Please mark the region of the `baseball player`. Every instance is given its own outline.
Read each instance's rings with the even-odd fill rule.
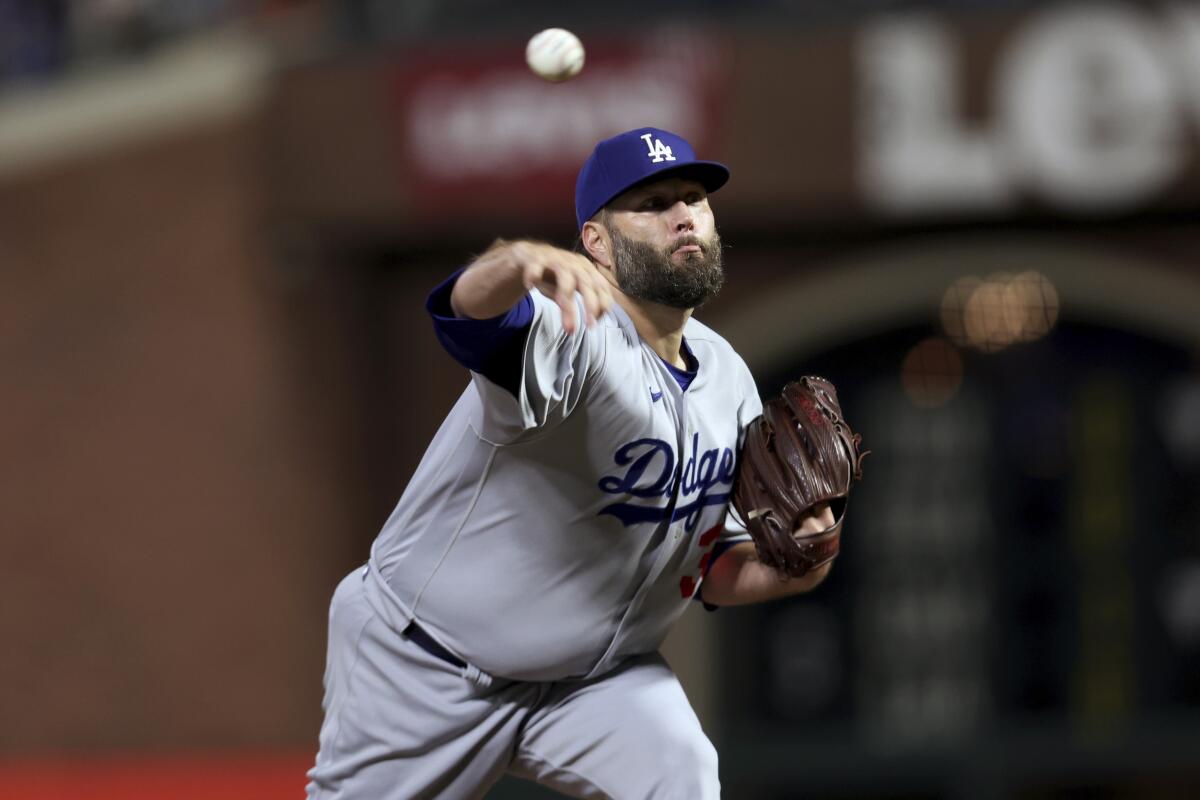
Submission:
[[[825,577],[829,565],[787,581],[758,560],[743,528],[725,525],[740,437],[762,408],[751,373],[726,341],[692,317],[692,311],[715,295],[723,283],[721,247],[708,197],[730,177],[725,165],[697,159],[686,140],[668,131],[643,127],[599,142],[578,175],[575,202],[581,253],[533,241],[500,241],[433,291],[426,305],[446,352],[471,371],[471,381],[444,421],[395,509],[372,546],[369,561],[340,582],[332,601],[320,747],[306,792],[318,799],[478,798],[506,772],[582,798],[719,798],[717,755],[658,647],[694,598],[712,607],[760,601],[811,589]],[[800,527],[824,531],[834,522],[827,506],[817,506]]]

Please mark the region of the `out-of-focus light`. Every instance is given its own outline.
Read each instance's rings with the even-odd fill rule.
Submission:
[[[958,279],[949,287],[943,297],[942,304],[942,324],[947,335],[957,346],[966,346],[968,342],[964,322],[964,310],[967,302],[982,283],[981,279],[975,276],[967,276]]]
[[[1032,341],[1048,333],[1057,321],[1059,306],[1058,294],[1054,287],[1046,277],[1034,271],[1025,271],[1016,276],[1005,286],[1005,306],[1014,318],[1018,331],[1017,341]]]
[[[906,394],[914,405],[920,408],[931,409],[945,405],[958,391],[963,381],[963,361],[958,351],[952,343],[941,337],[930,337],[918,343],[906,354],[901,367],[901,381]]]
[[[958,346],[970,346],[989,353],[998,351],[1014,343],[1032,341],[1048,333],[1057,321],[1059,310],[1059,297],[1054,287],[1046,277],[1035,271],[1026,271],[1014,276],[1008,273],[995,273],[982,280],[974,276],[961,277],[944,293],[941,310],[943,327],[948,337]]]
[[[1014,316],[1006,305],[1006,286],[1011,277],[1006,274],[988,277],[969,298],[964,309],[964,325],[969,343],[984,352],[995,352],[1011,344],[1016,338],[1017,331],[1013,322]]]

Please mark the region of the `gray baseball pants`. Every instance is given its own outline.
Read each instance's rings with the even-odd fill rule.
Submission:
[[[506,772],[579,798],[716,800],[720,795],[716,755],[673,672],[657,652],[634,658],[601,677],[580,681],[530,682],[492,678],[469,666],[458,667],[431,653],[383,622],[365,597],[364,572],[360,568],[339,583],[331,605],[323,719],[318,754],[307,788],[308,800],[387,800],[480,798]]]

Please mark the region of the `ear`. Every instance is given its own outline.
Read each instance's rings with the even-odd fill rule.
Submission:
[[[586,252],[597,265],[603,268],[611,269],[613,265],[611,250],[611,239],[609,233],[603,224],[595,220],[585,222],[580,235],[581,242]]]

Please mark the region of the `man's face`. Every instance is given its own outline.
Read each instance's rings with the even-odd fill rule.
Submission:
[[[704,187],[697,182],[679,178],[669,178],[627,191],[609,204],[605,219],[611,238],[614,272],[619,288],[628,296],[680,309],[690,309],[702,305],[718,293],[724,281],[720,240]]]

